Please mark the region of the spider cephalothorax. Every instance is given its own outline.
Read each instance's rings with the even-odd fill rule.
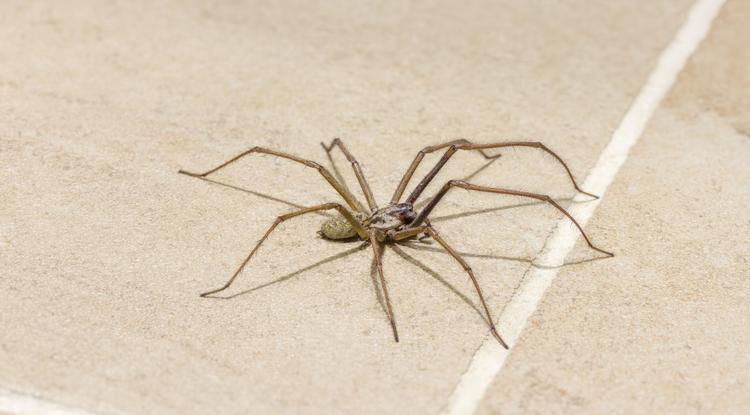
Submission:
[[[368,209],[322,165],[290,154],[259,147],[254,147],[203,173],[193,173],[181,170],[183,174],[202,178],[226,166],[251,153],[262,153],[293,161],[317,170],[339,194],[348,206],[333,202],[296,210],[278,217],[231,277],[222,287],[203,293],[203,297],[222,291],[230,286],[269,235],[281,223],[291,218],[309,213],[335,209],[339,214],[323,223],[319,234],[328,239],[359,239],[367,241],[372,247],[388,318],[392,328],[394,339],[398,342],[398,334],[382,266],[382,249],[387,244],[398,243],[422,234],[430,237],[458,262],[469,275],[485,312],[492,334],[504,347],[508,347],[498,333],[478,282],[471,268],[462,257],[449,245],[429,222],[428,216],[449,190],[455,187],[467,190],[515,196],[534,199],[548,203],[560,211],[574,223],[590,247],[609,256],[614,255],[594,246],[578,222],[563,208],[547,195],[495,187],[474,185],[461,180],[449,180],[440,189],[418,213],[414,209],[414,204],[438,172],[458,150],[477,151],[487,159],[495,159],[500,155],[488,156],[483,150],[510,147],[528,147],[540,149],[554,157],[565,169],[575,189],[580,192],[596,198],[597,197],[580,189],[568,167],[559,156],[539,142],[506,142],[486,144],[475,144],[464,139],[460,139],[422,149],[417,155],[402,178],[390,202],[384,208],[379,208],[357,161],[339,139],[334,139],[330,146],[322,145],[328,153],[337,145],[351,164],[368,205]],[[446,149],[442,157],[418,184],[404,202],[400,201],[409,182],[425,155],[441,149]]]
[[[388,232],[401,230],[413,221],[417,216],[413,209],[413,205],[409,203],[398,203],[394,204],[390,204],[383,208],[378,209],[369,216],[361,212],[353,212],[352,214],[358,221],[365,230],[375,230],[380,241],[386,239]],[[322,225],[319,233],[325,238],[335,240],[354,238],[358,236],[355,227],[342,215],[338,215],[325,221]]]
[[[390,204],[383,208],[377,210],[369,217],[363,223],[368,230],[375,230],[378,240],[382,241],[396,232],[403,230],[416,219],[417,215],[411,203],[396,203]]]

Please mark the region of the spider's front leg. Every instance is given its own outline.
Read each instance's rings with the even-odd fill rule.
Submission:
[[[319,211],[335,209],[350,223],[357,233],[363,239],[368,239],[368,234],[360,223],[348,210],[338,203],[327,203],[302,209],[279,216],[276,219],[263,236],[257,243],[232,276],[222,287],[200,294],[202,298],[222,291],[228,288],[234,281],[271,233],[283,222],[289,219],[309,213]]]
[[[500,155],[490,156],[484,153],[484,150],[512,147],[525,147],[539,149],[555,158],[558,163],[564,168],[575,189],[580,192],[596,199],[599,196],[586,192],[580,188],[568,166],[561,157],[542,143],[537,141],[513,141],[483,144],[476,144],[464,139],[449,142],[441,145],[431,146],[421,150],[408,169],[401,181],[392,199],[394,203],[399,200],[408,183],[411,179],[417,167],[424,157],[425,154],[447,147],[447,149],[442,157],[436,164],[418,184],[405,201],[414,204],[421,194],[438,173],[453,155],[460,150],[477,151],[481,153],[487,158],[495,158]]]
[[[469,145],[472,143],[465,139],[458,139],[443,143],[426,147],[419,151],[405,173],[392,197],[391,203],[398,203],[409,182],[410,182],[417,168],[426,155],[445,148],[449,148],[441,161],[438,162],[439,167],[437,169],[441,168],[444,163],[458,150],[460,145]],[[499,158],[501,154],[489,155],[481,149],[477,150],[485,159],[492,160]]]

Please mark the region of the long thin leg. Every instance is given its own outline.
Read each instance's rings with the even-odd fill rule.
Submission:
[[[414,159],[402,178],[391,200],[391,203],[398,203],[412,177],[425,155],[444,148],[461,144],[471,144],[467,139],[457,139],[444,143],[426,147],[419,151],[417,155]],[[494,159],[500,157],[500,154],[490,156],[480,149],[479,151],[485,159]]]
[[[271,155],[286,159],[291,160],[309,167],[316,169],[326,180],[344,199],[351,209],[358,211],[364,211],[363,207],[343,185],[339,183],[327,169],[318,163],[286,153],[268,149],[261,147],[254,147],[230,159],[216,167],[202,173],[194,173],[180,169],[178,173],[200,178],[205,177],[231,164],[245,156],[254,153],[259,153]]]
[[[355,197],[360,205],[365,206],[360,201],[358,196],[350,188],[346,178],[342,174],[337,161],[333,158],[331,153],[326,153],[326,157],[329,163],[331,172],[334,176],[342,185],[345,189]]]
[[[278,225],[287,220],[301,215],[318,211],[334,209],[338,210],[341,215],[349,221],[358,233],[365,240],[368,236],[366,232],[359,222],[353,216],[348,210],[338,203],[328,203],[306,208],[282,215],[277,218],[241,264],[231,277],[222,287],[200,294],[201,298],[209,295],[217,293],[226,289],[231,285],[270,234],[275,230]]]
[[[599,197],[585,191],[580,188],[566,163],[554,152],[540,142],[519,141],[484,144],[475,144],[467,141],[463,143],[452,144],[435,166],[415,188],[406,201],[410,203],[414,203],[427,186],[452,156],[459,150],[471,150],[482,151],[486,149],[493,149],[507,147],[526,147],[537,148],[551,155],[563,166],[575,189],[579,192],[594,198]]]
[[[321,145],[327,153],[330,153],[334,146],[338,146],[352,166],[353,170],[363,192],[371,211],[377,210],[377,204],[374,198],[371,190],[358,162],[339,138],[335,138],[328,147],[321,141]]]
[[[472,269],[468,264],[438,233],[435,229],[430,226],[419,226],[419,227],[407,229],[393,234],[392,237],[396,241],[405,239],[414,236],[419,233],[424,232],[430,235],[436,241],[460,264],[470,277],[478,295],[486,315],[487,320],[493,335],[504,348],[508,349],[508,346],[498,333],[495,326],[490,312],[485,300],[481,289]]]
[[[386,306],[387,316],[391,325],[395,341],[399,343],[399,338],[391,303],[384,275],[382,261],[382,248],[381,243],[377,239],[374,231],[369,231],[369,238],[374,254],[374,259],[378,273],[381,287]]]
[[[495,161],[499,159],[500,158],[492,158],[477,169],[472,172],[459,180],[470,181],[479,174],[492,165]],[[418,210],[425,206],[432,199],[428,198],[421,198],[419,201],[413,204],[413,209]]]
[[[592,243],[580,224],[575,220],[569,212],[547,195],[513,190],[476,185],[457,180],[451,180],[444,185],[433,198],[427,206],[419,213],[417,217],[409,226],[414,227],[419,226],[429,215],[442,198],[451,188],[456,187],[462,188],[468,190],[524,197],[536,199],[550,204],[560,211],[574,223],[590,248],[609,256],[614,256],[614,254],[597,247]]]

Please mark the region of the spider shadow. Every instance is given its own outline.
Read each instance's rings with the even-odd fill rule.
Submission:
[[[604,255],[566,262],[562,264],[552,266],[540,264],[534,262],[536,258],[527,258],[473,253],[458,251],[461,256],[477,258],[506,260],[510,261],[525,262],[536,268],[545,269],[550,269],[559,268],[563,266],[580,264],[599,260],[609,258],[608,256]],[[546,204],[546,202],[538,201],[528,202],[482,209],[454,214],[433,217],[429,219],[431,223],[437,223],[462,218],[505,210]],[[444,253],[442,249],[433,248],[422,244],[416,244],[412,241],[408,241],[402,245],[413,249]],[[570,197],[565,198],[554,198],[558,202],[570,202],[570,205],[590,202],[590,200],[576,200]]]
[[[541,201],[532,201],[534,202],[529,202],[498,206],[453,214],[448,215],[431,217],[430,220],[433,223],[462,218],[477,215],[501,211],[511,209],[541,205],[545,205],[548,203]],[[570,202],[571,206],[573,204],[587,203],[591,200],[584,200],[580,201],[570,197],[565,197],[563,198],[552,198],[557,202]]]
[[[208,298],[227,300],[242,296],[273,285],[286,281],[325,264],[344,258],[362,250],[369,245],[369,242],[363,242],[357,246],[327,257],[319,261],[294,271],[276,279],[237,293],[229,295],[221,296],[214,295],[206,296]]]
[[[478,314],[485,322],[489,324],[485,316],[475,303],[470,300],[470,299],[442,277],[438,272],[428,266],[423,262],[408,254],[399,246],[394,244],[390,246],[401,258],[421,269],[458,297]]]
[[[250,294],[254,292],[273,285],[284,282],[328,263],[345,258],[355,253],[363,250],[370,245],[369,241],[364,241],[357,246],[330,256],[273,280],[242,291],[234,294],[221,296],[219,295],[211,295],[204,297],[219,300],[230,300],[245,295]],[[377,300],[383,312],[387,315],[386,305],[377,278],[377,272],[375,258],[372,259],[370,276]],[[381,249],[380,259],[382,260],[385,249]],[[330,241],[333,243],[344,243],[348,241]],[[348,240],[349,243],[353,240]],[[441,280],[438,274],[438,278]]]
[[[492,259],[511,261],[518,262],[523,262],[531,264],[533,263],[533,258],[515,257],[498,255],[475,253],[456,250],[456,253],[463,257],[469,258]],[[416,251],[432,252],[444,254],[449,255],[444,249],[436,247],[429,246],[429,244],[424,242],[410,241],[402,241],[399,245]]]
[[[296,209],[303,209],[307,207],[293,202],[256,191],[251,190],[232,184],[205,177],[194,177],[200,180],[216,185],[239,191],[248,194],[292,207]],[[319,215],[329,217],[333,217],[332,215],[325,212],[311,212]]]
[[[463,257],[469,258],[494,259],[527,263],[531,266],[540,269],[556,269],[564,266],[581,264],[606,259],[611,257],[603,255],[577,260],[565,262],[559,265],[545,265],[534,262],[537,258],[530,258],[506,256],[487,254],[472,253],[457,250],[456,252]],[[402,246],[419,251],[426,251],[439,253],[448,255],[449,254],[442,249],[428,246],[423,243],[408,242],[400,244]]]

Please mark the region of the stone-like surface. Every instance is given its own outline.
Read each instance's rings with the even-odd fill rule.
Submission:
[[[92,410],[148,414],[233,413],[431,413],[442,407],[486,331],[468,278],[448,256],[434,251],[435,245],[386,253],[386,272],[403,341],[394,344],[371,278],[370,251],[317,239],[321,216],[303,217],[283,225],[236,283],[231,300],[200,299],[197,293],[221,285],[277,215],[336,196],[313,171],[266,157],[255,157],[217,175],[215,179],[247,190],[233,189],[176,174],[178,168],[205,169],[252,145],[262,145],[327,162],[318,142],[341,135],[360,159],[378,200],[386,201],[415,152],[423,146],[460,136],[484,142],[524,138],[543,140],[565,157],[578,177],[585,176],[682,20],[690,1],[650,1],[647,11],[628,2],[577,2],[386,3],[367,6],[350,2],[218,2],[3,2],[0,6],[0,265],[0,385]],[[493,310],[500,310],[559,215],[540,205],[498,210],[524,201],[455,192],[435,212],[434,222],[475,268]],[[569,196],[571,187],[554,161],[527,150],[508,150],[497,164],[483,171],[474,181]],[[620,220],[597,220],[588,227],[594,239],[625,254],[629,247],[613,230],[630,225],[633,213],[615,199],[621,188],[603,206]],[[483,164],[476,155],[460,154],[428,190],[428,194],[448,178],[462,177]],[[619,263],[602,261],[568,270],[596,283],[597,267],[614,267]],[[683,268],[665,253],[653,272]],[[352,188],[356,185],[342,157],[335,160]],[[650,203],[654,196],[636,191],[629,203]],[[703,238],[686,225],[679,235],[697,242]],[[592,366],[578,360],[570,369],[577,374]],[[683,324],[660,311],[657,318],[674,325]],[[701,124],[708,136],[722,123]],[[726,213],[739,198],[715,207]],[[567,334],[550,335],[550,344],[558,344]],[[730,250],[724,260],[727,267],[736,266]],[[580,248],[573,255],[588,257],[591,253]],[[643,238],[659,234],[643,227]],[[640,279],[627,289],[642,290]],[[675,207],[670,194],[662,203]],[[614,301],[597,295],[592,301]]]
[[[478,413],[632,413],[739,414],[750,413],[750,277],[748,262],[750,223],[750,139],[738,129],[750,122],[747,101],[750,80],[742,69],[750,66],[750,58],[742,40],[750,38],[750,30],[745,23],[750,17],[750,3],[739,0],[730,0],[714,23],[714,29],[689,64],[632,153],[590,224],[606,245],[617,251],[617,258],[563,268],[493,386],[488,391]]]

